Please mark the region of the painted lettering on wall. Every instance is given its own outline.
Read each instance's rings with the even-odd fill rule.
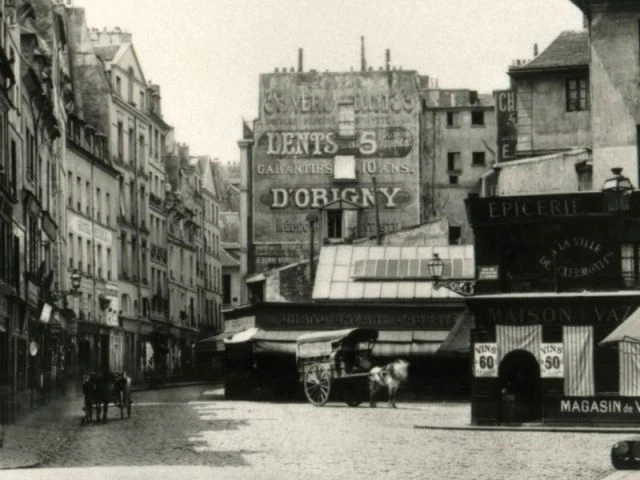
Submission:
[[[329,160],[323,161],[298,160],[291,164],[290,161],[284,160],[279,162],[265,163],[258,163],[256,166],[256,171],[258,175],[299,175],[303,176],[314,175],[333,175],[334,169],[333,163]],[[413,170],[408,161],[401,161],[381,159],[362,159],[357,165],[358,172],[364,173],[369,175],[400,174],[412,174]]]
[[[512,90],[503,90],[494,92],[496,104],[497,140],[499,161],[506,160],[514,157],[517,143],[517,110],[516,93]]]
[[[265,90],[262,110],[267,117],[274,115],[288,114],[305,115],[324,115],[334,113],[337,109],[337,102],[333,92],[307,91],[303,89],[293,93],[276,89]],[[372,93],[357,93],[352,96],[355,114],[370,113],[410,113],[414,111],[416,104],[414,97],[402,89],[397,89],[390,92]]]
[[[356,131],[353,137],[341,137],[337,131],[328,130],[322,131],[283,131],[265,132],[258,141],[258,147],[266,152],[266,156],[289,157],[296,157],[328,158],[337,155],[352,155],[360,157],[404,157],[413,149],[413,135],[403,127],[387,127],[381,128]]]
[[[374,207],[378,201],[382,207],[390,209],[398,208],[410,200],[410,194],[401,187],[378,187],[377,192],[371,187],[358,187],[336,188],[313,187],[309,188],[270,188],[268,197],[260,200],[267,203],[273,209],[296,208],[300,209],[319,208],[327,204],[340,199],[355,203],[365,208]]]
[[[548,255],[542,255],[538,262],[543,268],[549,271],[557,270],[558,275],[567,278],[582,278],[597,274],[606,270],[613,265],[615,256],[613,252],[607,251],[603,245],[596,240],[582,236],[576,236],[560,240],[551,247]]]

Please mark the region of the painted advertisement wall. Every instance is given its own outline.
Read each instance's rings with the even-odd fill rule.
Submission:
[[[381,229],[386,232],[419,223],[419,127],[420,105],[417,87],[419,75],[411,71],[326,73],[284,73],[264,74],[260,76],[259,119],[255,125],[255,144],[252,176],[253,186],[254,251],[257,271],[273,263],[284,264],[307,256],[310,235],[307,215],[338,199],[345,199],[362,207],[359,225],[342,236],[355,238],[374,235],[376,231],[375,208],[378,204]],[[322,226],[315,228],[316,239],[321,242]]]

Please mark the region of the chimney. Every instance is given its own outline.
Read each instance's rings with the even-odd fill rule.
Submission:
[[[365,49],[365,43],[364,36],[361,36],[361,71],[366,71],[367,67],[366,68]]]
[[[303,50],[304,49],[300,48],[298,50],[298,72],[303,72]]]
[[[387,71],[391,70],[390,69],[390,49],[386,49],[385,54],[385,66]]]
[[[533,56],[534,58],[538,56],[538,44],[536,43],[534,43],[533,48]]]

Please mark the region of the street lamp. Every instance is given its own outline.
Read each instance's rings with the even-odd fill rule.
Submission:
[[[460,295],[465,296],[472,296],[475,292],[475,284],[473,280],[451,279],[447,281],[440,281],[444,270],[444,262],[437,253],[433,253],[433,258],[428,261],[427,266],[429,275],[433,280],[433,289],[438,290],[443,287]]]
[[[629,179],[621,174],[623,168],[617,167],[611,169],[613,176],[605,180],[602,190],[604,194],[607,211],[611,213],[627,212],[630,208],[630,201],[631,193],[634,188]]]

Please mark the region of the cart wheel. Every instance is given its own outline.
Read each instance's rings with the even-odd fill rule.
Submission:
[[[317,406],[323,406],[328,400],[331,389],[331,374],[328,368],[318,365],[312,365],[306,373],[304,377],[304,386],[305,394],[309,402]]]

